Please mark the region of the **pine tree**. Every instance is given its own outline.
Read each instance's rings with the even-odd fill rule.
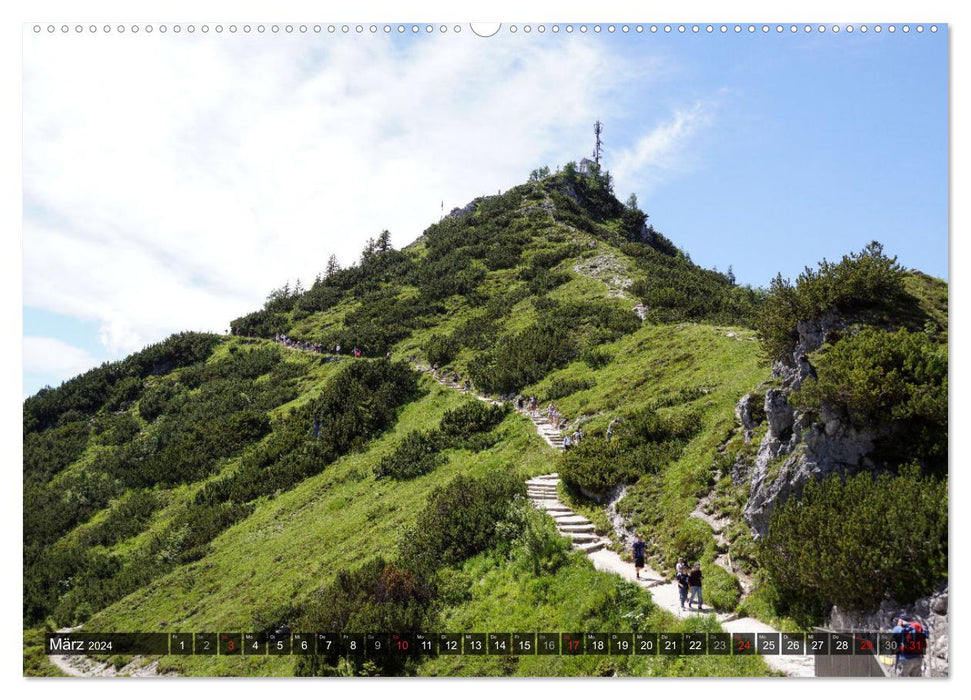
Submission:
[[[327,262],[326,268],[324,273],[325,277],[329,277],[341,271],[341,267],[339,263],[338,259],[335,254],[331,254]]]

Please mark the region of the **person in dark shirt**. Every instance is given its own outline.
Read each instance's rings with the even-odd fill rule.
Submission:
[[[689,573],[686,567],[683,567],[676,575],[676,580],[678,585],[678,589],[680,601],[680,606],[681,610],[685,610],[685,603],[687,599],[689,591]]]
[[[644,565],[644,560],[645,544],[642,535],[638,534],[632,548],[636,577],[639,581],[640,577],[640,572]]]
[[[702,586],[702,581],[703,577],[700,567],[700,563],[696,563],[688,574],[689,590],[689,599],[688,606],[690,610],[696,597],[697,598],[699,610],[703,609]]]

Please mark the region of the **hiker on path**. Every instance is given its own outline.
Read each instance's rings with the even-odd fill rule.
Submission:
[[[683,572],[688,573],[688,568],[683,557],[679,557],[676,566],[676,573],[679,574]]]
[[[636,579],[640,580],[640,572],[644,565],[644,558],[645,544],[642,535],[638,534],[632,548],[632,552],[634,560]]]
[[[696,597],[698,602],[699,610],[703,609],[702,586],[702,582],[703,576],[700,567],[700,563],[696,563],[693,568],[689,573],[689,599],[688,606],[690,610]]]
[[[569,450],[572,446],[572,440],[571,436],[567,435],[563,440],[563,446],[565,450]]]
[[[898,677],[920,677],[922,673],[923,654],[926,648],[926,634],[921,623],[916,621],[912,621],[903,616],[897,616],[896,624],[892,631],[897,644],[898,651],[895,662],[895,672]]]
[[[681,568],[676,575],[676,578],[680,601],[680,608],[683,612],[685,608],[685,603],[688,596],[690,583],[689,582],[690,576],[686,566]]]

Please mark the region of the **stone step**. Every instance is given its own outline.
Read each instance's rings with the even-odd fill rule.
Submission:
[[[544,507],[548,513],[553,514],[559,513],[564,514],[574,514],[572,510],[566,506],[560,505],[548,505]]]
[[[574,544],[579,544],[590,543],[600,541],[600,537],[595,534],[591,533],[564,533],[570,537]]]
[[[531,494],[542,495],[549,494],[555,496],[557,495],[557,488],[553,486],[545,487],[547,486],[528,486],[527,489],[527,494]]]
[[[560,515],[568,510],[551,512],[549,509],[554,509],[565,508],[564,504],[558,500],[547,498],[530,498],[529,500],[538,508],[548,512],[555,517],[555,516]]]
[[[586,524],[574,524],[558,525],[558,531],[565,533],[592,533],[595,531],[595,527],[591,522]]]
[[[585,525],[590,524],[590,521],[584,517],[573,513],[568,514],[564,513],[562,514],[551,514],[555,521],[558,527],[564,525]]]
[[[605,544],[603,540],[596,540],[598,541],[574,545],[575,549],[582,551],[587,554],[598,551],[604,548]]]

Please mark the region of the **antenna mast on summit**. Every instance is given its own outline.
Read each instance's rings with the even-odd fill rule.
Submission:
[[[598,165],[601,163],[603,142],[602,144],[601,136],[603,128],[603,124],[599,120],[595,123],[594,128],[596,141],[595,142],[595,148],[593,152],[593,159]]]

